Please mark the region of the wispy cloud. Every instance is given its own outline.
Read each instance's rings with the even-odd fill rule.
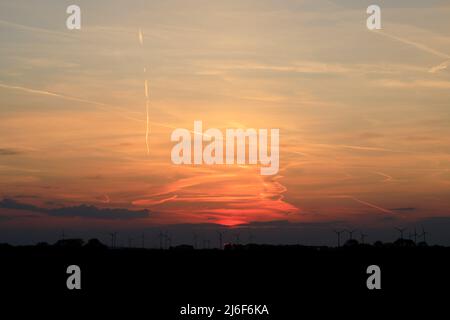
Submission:
[[[437,73],[448,68],[450,64],[450,60],[448,60],[438,65],[434,66],[431,68],[429,70],[430,73]]]
[[[22,153],[23,152],[17,149],[11,148],[0,148],[0,156],[4,156],[17,155]]]
[[[384,79],[374,82],[377,84],[384,87],[393,88],[409,89],[418,88],[443,89],[450,89],[450,81],[425,80],[417,80],[407,81],[388,79]]]

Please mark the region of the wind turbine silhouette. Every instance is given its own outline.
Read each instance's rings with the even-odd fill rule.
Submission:
[[[252,244],[254,239],[254,237],[250,229],[248,229],[249,235],[249,243]]]
[[[170,236],[169,235],[168,231],[167,230],[164,237],[165,239],[165,246],[168,250],[172,245],[172,240]]]
[[[164,235],[162,231],[160,229],[159,232],[157,236],[159,239],[159,249],[162,250],[163,248],[163,243]]]
[[[396,228],[398,227],[394,228],[400,233],[400,239],[403,240],[403,236],[404,232],[406,229],[407,228]]]
[[[357,231],[358,230],[355,229],[351,230],[346,230],[349,234],[349,240],[353,240],[353,233]]]
[[[236,243],[237,244],[241,243],[240,242],[240,234],[241,233],[237,232],[233,235],[235,235]]]
[[[219,249],[223,249],[223,238],[224,232],[220,231],[217,231],[219,239]]]
[[[414,239],[414,243],[417,244],[417,238],[418,234],[416,228],[414,228],[414,234],[413,232]]]
[[[341,234],[346,230],[334,230],[333,230],[335,234],[336,232],[337,238],[337,245],[339,249],[340,246]]]
[[[424,227],[422,225],[421,229],[422,227],[422,234],[419,236],[423,238],[423,242],[427,243],[426,242],[426,235],[429,234],[429,233],[425,231]]]
[[[194,249],[197,249],[198,247],[198,236],[195,232],[193,235],[194,245]]]
[[[112,232],[107,234],[111,237],[111,248],[115,248],[116,246],[116,238],[117,232]]]
[[[361,238],[361,244],[364,244],[365,243],[365,239],[368,235],[361,232],[360,236]]]
[[[142,249],[146,248],[145,247],[145,233],[143,232],[141,236],[142,244]]]

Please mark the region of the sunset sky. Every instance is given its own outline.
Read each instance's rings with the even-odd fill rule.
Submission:
[[[276,0],[222,1],[75,1],[81,7],[82,30],[67,30],[66,9],[73,1],[0,1],[0,200],[0,241],[24,242],[55,238],[63,229],[75,236],[101,230],[155,230],[182,226],[187,240],[192,232],[211,225],[251,228],[261,242],[296,241],[322,243],[325,236],[334,241],[333,228],[351,228],[374,231],[373,239],[392,240],[396,235],[394,227],[427,227],[435,242],[450,244],[450,233],[441,228],[450,225],[450,3],[446,1],[376,1],[382,10],[382,31],[370,31],[366,28],[367,8],[373,1]],[[280,128],[280,172],[274,176],[261,176],[258,165],[173,165],[170,158],[172,131],[177,128],[193,129],[194,120],[202,120],[204,128]],[[146,148],[146,108],[144,90],[145,78],[149,85],[149,155]],[[139,29],[143,36],[142,46],[139,41]]]

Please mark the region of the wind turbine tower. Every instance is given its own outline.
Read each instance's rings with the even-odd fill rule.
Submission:
[[[334,230],[334,234],[335,232],[337,236],[337,247],[339,248],[341,244],[341,234],[345,231],[343,230]]]
[[[357,231],[354,229],[352,230],[347,230],[347,231],[349,234],[349,240],[353,240],[353,233]]]
[[[422,225],[422,234],[419,236],[423,238],[423,242],[427,243],[426,242],[426,235],[429,234],[429,233],[425,231],[424,227]]]
[[[221,231],[217,231],[219,239],[219,249],[223,249],[223,232]]]
[[[250,229],[248,230],[249,234],[249,243],[252,244],[254,240],[254,236],[251,230]]]
[[[162,250],[163,248],[163,243],[164,235],[162,231],[160,230],[158,235],[159,241],[159,249]]]
[[[240,234],[241,233],[237,232],[233,235],[235,235],[236,243],[237,244],[241,243],[240,242]]]
[[[363,233],[362,232],[360,236],[361,238],[361,244],[364,244],[365,243],[365,239],[368,235]]]
[[[193,235],[194,245],[194,249],[198,249],[198,236],[195,232]]]
[[[417,244],[417,238],[418,234],[416,228],[414,228],[414,234],[413,232],[414,239],[414,243]]]
[[[394,228],[399,232],[400,236],[400,239],[403,240],[404,230],[405,232],[406,228]]]

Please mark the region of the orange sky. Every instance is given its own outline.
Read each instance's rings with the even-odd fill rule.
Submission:
[[[408,7],[383,5],[383,32],[369,32],[365,26],[365,5],[351,2],[345,5],[332,1],[289,1],[284,4],[272,1],[242,3],[238,1],[215,3],[200,1],[196,4],[178,1],[144,4],[124,8],[119,2],[109,1],[107,6],[81,1],[83,23],[81,31],[65,30],[65,5],[43,1],[37,12],[21,5],[20,1],[15,4],[0,4],[0,58],[0,197],[44,208],[58,208],[87,204],[102,208],[149,209],[149,217],[125,222],[141,226],[184,223],[219,223],[227,226],[258,221],[288,220],[294,222],[340,221],[374,226],[386,223],[386,217],[409,221],[450,215],[450,112],[450,74],[447,68],[450,53],[449,6],[441,3],[421,5],[412,0]],[[257,166],[175,166],[170,159],[170,134],[176,128],[193,129],[194,120],[202,120],[204,128],[280,128],[280,172],[275,176],[261,176]],[[24,210],[22,219],[1,222],[10,225],[107,225],[121,222],[98,219],[70,220]],[[148,154],[146,148],[146,110],[143,83],[148,78],[150,96]],[[0,214],[9,217],[14,210],[2,208]],[[139,42],[138,29],[143,31],[143,43]],[[26,219],[30,213],[40,219]]]

